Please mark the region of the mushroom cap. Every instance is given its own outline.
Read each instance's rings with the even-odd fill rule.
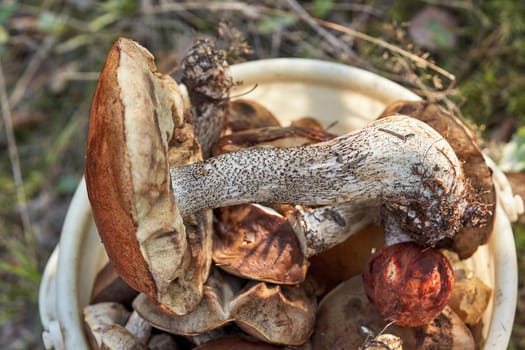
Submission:
[[[415,327],[425,325],[437,317],[447,304],[451,294],[454,277],[452,267],[444,255],[437,249],[423,247],[411,242],[405,242],[392,245],[379,250],[371,256],[368,265],[363,274],[363,278],[366,294],[382,316],[386,319],[393,321],[402,326]]]
[[[367,340],[369,336],[362,327],[372,330],[374,333],[382,330],[388,323],[381,317],[375,308],[368,299],[365,293],[361,277],[356,276],[341,283],[324,297],[319,304],[316,323],[315,330],[312,336],[312,348],[318,350],[349,349],[359,349]]]
[[[117,273],[112,263],[108,262],[97,274],[94,281],[90,299],[90,304],[96,304],[102,302],[109,302],[107,301],[117,302],[128,307],[136,296],[138,292],[125,283]]]
[[[213,155],[217,155],[240,150],[245,148],[256,147],[292,147],[315,143],[330,140],[336,136],[319,129],[312,129],[301,126],[292,125],[287,127],[271,126],[254,129],[239,131],[229,135],[224,136],[213,146]]]
[[[467,268],[463,260],[459,260],[458,254],[443,249],[443,252],[452,265],[455,277],[454,284],[448,305],[462,320],[465,323],[471,326],[478,324],[481,320],[489,304],[492,293],[492,289],[476,276],[476,273]]]
[[[271,111],[256,101],[241,98],[229,102],[228,113],[226,117],[226,128],[233,132],[251,129],[256,129],[271,126],[280,126],[279,122]]]
[[[464,223],[463,227],[454,237],[451,241],[442,242],[441,246],[447,247],[457,252],[462,259],[470,257],[476,250],[478,246],[486,243],[493,229],[496,200],[496,194],[492,177],[492,173],[486,162],[474,136],[466,125],[456,116],[450,113],[436,103],[425,101],[397,101],[386,107],[380,118],[396,114],[401,114],[411,116],[427,123],[445,138],[449,143],[462,164],[464,174],[472,188],[470,198],[472,210],[467,210],[467,214],[463,219]]]
[[[403,343],[406,349],[424,350],[425,349],[440,349],[463,350],[473,350],[477,348],[471,332],[468,327],[464,324],[459,316],[455,314],[449,306],[446,306],[438,316],[427,325],[415,328],[394,326],[390,331],[395,334],[399,335],[403,339]]]
[[[303,282],[305,278],[308,264],[297,236],[287,219],[272,209],[253,204],[247,204],[220,208],[215,211],[216,222],[213,243],[213,260],[216,266],[234,275],[260,281],[282,284],[297,284]]]
[[[297,286],[273,285],[261,282],[250,284],[233,299],[230,305],[231,316],[239,327],[249,334],[259,339],[270,343],[290,345],[301,345],[307,341],[313,331],[315,320],[315,314],[317,305],[315,297],[307,284]]]
[[[105,302],[86,306],[83,311],[85,325],[89,342],[93,349],[106,349],[110,350],[131,349],[149,349],[145,344],[149,338],[151,333],[151,326],[147,324],[134,312],[131,314],[120,304],[112,302]]]
[[[170,290],[173,281],[177,281],[180,276],[179,270],[187,251],[185,227],[172,192],[169,171],[168,147],[179,146],[178,161],[186,164],[201,159],[199,147],[193,136],[193,130],[185,124],[183,98],[175,81],[171,77],[157,73],[153,55],[133,40],[119,38],[111,49],[101,73],[93,99],[88,137],[86,165],[86,184],[95,222],[109,258],[122,279],[136,290],[144,293],[173,312],[184,313],[194,306],[195,300],[177,299]],[[201,283],[200,290],[207,275],[207,270],[196,277],[194,283]]]
[[[220,327],[230,322],[229,305],[234,295],[240,288],[232,279],[228,280],[218,271],[214,269],[204,287],[203,297],[198,305],[191,313],[180,316],[167,314],[161,310],[148,298],[144,294],[140,294],[133,302],[133,307],[139,314],[143,318],[157,328],[173,334],[188,336],[198,335]]]

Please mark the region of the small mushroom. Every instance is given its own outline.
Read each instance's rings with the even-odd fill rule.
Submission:
[[[448,238],[439,244],[457,252],[462,259],[470,257],[476,250],[478,246],[486,243],[493,229],[496,200],[496,194],[492,177],[492,172],[487,164],[474,136],[467,126],[456,116],[435,103],[424,101],[399,101],[387,106],[381,117],[389,116],[396,113],[413,117],[425,122],[438,132],[448,141],[462,165],[463,171],[471,186],[470,195],[474,201],[478,201],[477,207],[484,212],[481,216],[473,212],[471,217],[466,212],[465,224],[454,237]]]
[[[274,285],[262,282],[254,282],[250,284],[233,299],[230,305],[231,316],[239,327],[256,338],[270,343],[290,345],[301,345],[306,342],[313,331],[315,320],[315,314],[317,305],[315,297],[307,284],[299,286]]]
[[[86,306],[83,311],[85,324],[88,331],[88,339],[93,349],[109,349],[113,350],[128,349],[147,349],[146,345],[139,340],[132,332],[124,327],[124,325],[128,319],[130,314],[121,304],[110,302],[105,302]]]
[[[401,326],[414,327],[426,325],[439,315],[447,304],[451,295],[454,278],[453,270],[445,256],[437,249],[420,246],[411,242],[402,242],[381,249],[372,255],[363,275],[364,286],[367,295],[383,318],[394,321]]]
[[[214,269],[204,287],[203,299],[191,313],[181,316],[176,316],[167,314],[160,309],[144,294],[140,294],[133,302],[133,308],[145,319],[156,328],[160,329],[173,334],[188,336],[198,335],[223,326],[231,321],[230,310],[230,303],[233,298],[235,293],[240,289],[236,282],[231,280],[227,281],[224,275]]]

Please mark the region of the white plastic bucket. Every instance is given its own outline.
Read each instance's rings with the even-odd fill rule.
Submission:
[[[234,95],[247,91],[253,86],[258,85],[247,97],[259,102],[272,111],[285,125],[292,120],[306,116],[313,116],[326,125],[336,122],[338,131],[343,132],[362,127],[377,117],[386,105],[396,100],[419,100],[418,96],[397,84],[370,72],[344,65],[307,59],[282,59],[257,60],[232,66],[232,73],[236,81],[243,83],[235,89]],[[84,181],[78,187],[71,203],[64,223],[60,242],[47,264],[40,289],[40,316],[44,328],[43,339],[47,349],[89,349],[84,333],[81,317],[81,309],[87,305],[96,274],[108,260],[93,221]],[[505,176],[492,164],[498,195],[498,204],[494,231],[488,244],[479,248],[468,264],[484,282],[493,288],[493,295],[484,319],[485,349],[506,349],[510,338],[517,299],[517,267],[514,241],[509,219],[516,220],[518,211],[523,211],[523,206],[519,199],[513,196]]]

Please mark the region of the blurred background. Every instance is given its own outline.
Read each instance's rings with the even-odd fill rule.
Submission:
[[[107,1],[79,0],[18,1],[0,0],[0,97],[2,117],[0,121],[0,294],[0,344],[3,349],[43,349],[37,304],[38,287],[44,265],[58,239],[68,204],[82,176],[90,104],[96,82],[107,53],[114,41],[122,35],[137,40],[155,54],[160,72],[177,74],[180,60],[197,37],[213,37],[228,53],[230,63],[273,57],[306,57],[340,62],[371,70],[397,82],[463,116],[478,134],[485,149],[509,175],[522,195],[525,179],[521,173],[525,168],[525,20],[525,1],[425,0],[342,1],[328,0],[297,1],[293,0],[227,1],[111,0]],[[525,349],[525,227],[523,220],[514,226],[519,262],[519,304],[510,349]]]

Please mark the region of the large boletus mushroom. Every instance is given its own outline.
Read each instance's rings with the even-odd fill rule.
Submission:
[[[256,338],[271,343],[289,345],[301,345],[305,343],[313,331],[317,304],[312,288],[307,283],[297,286],[277,285],[260,282],[253,282],[244,288],[232,301],[230,308],[231,316],[239,327]]]

